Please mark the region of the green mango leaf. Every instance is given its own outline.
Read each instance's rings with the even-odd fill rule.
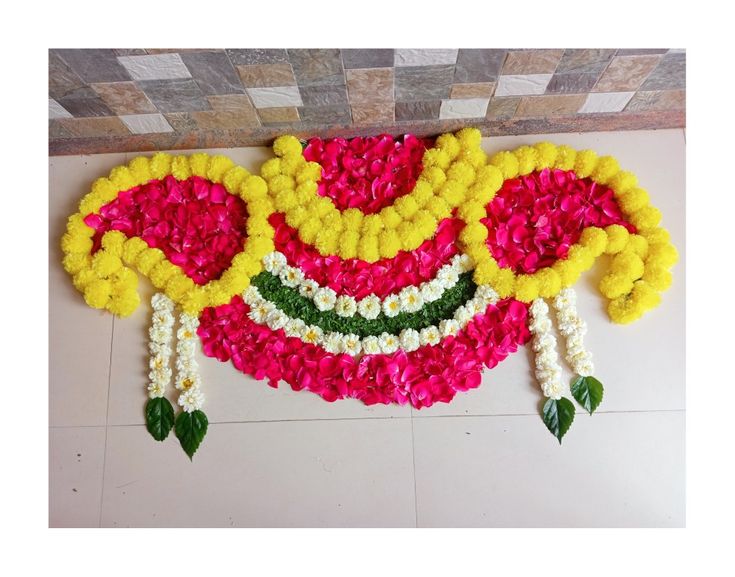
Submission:
[[[182,447],[191,460],[207,432],[208,420],[205,414],[201,410],[196,410],[190,413],[185,411],[180,413],[177,417],[175,423],[175,433]]]
[[[603,399],[604,389],[602,383],[590,375],[584,377],[580,376],[575,380],[571,386],[571,392],[573,396],[580,404],[584,408],[591,414],[595,411]]]
[[[174,425],[174,410],[170,402],[164,397],[153,398],[148,401],[145,408],[146,426],[150,434],[158,441],[164,441],[167,437]]]
[[[557,400],[551,398],[547,400],[543,408],[543,420],[548,429],[558,440],[561,445],[562,438],[566,433],[574,420],[575,410],[573,403],[563,397]]]

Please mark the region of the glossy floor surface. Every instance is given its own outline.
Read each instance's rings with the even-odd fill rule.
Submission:
[[[61,267],[58,243],[67,219],[95,179],[135,157],[134,153],[50,158],[50,523],[52,527],[243,526],[251,527],[332,526],[366,527],[557,526],[682,527],[685,523],[685,462],[684,311],[685,136],[682,130],[502,137],[483,140],[488,153],[543,139],[616,156],[622,167],[636,173],[662,215],[682,258],[674,270],[674,286],[664,295],[662,305],[631,326],[610,324],[595,283],[602,273],[601,262],[578,282],[579,311],[590,327],[586,343],[595,356],[596,373],[606,386],[605,400],[592,418],[580,410],[561,447],[546,430],[537,413],[541,396],[530,369],[531,350],[522,349],[485,374],[479,389],[459,394],[452,403],[418,411],[398,406],[365,406],[353,399],[328,403],[310,392],[295,392],[283,384],[276,390],[198,352],[211,427],[202,446],[191,463],[172,434],[163,444],[154,441],[143,426],[151,287],[141,279],[143,303],[132,316],[123,320],[87,307]],[[271,154],[265,147],[206,151],[224,153],[253,172]]]

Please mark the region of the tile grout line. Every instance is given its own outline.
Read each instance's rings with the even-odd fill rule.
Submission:
[[[107,446],[109,427],[109,415],[112,367],[114,339],[115,315],[112,316],[112,327],[110,345],[110,349],[108,373],[108,393],[105,424],[105,436],[103,457],[102,480],[100,499],[100,506],[98,527],[101,527],[103,508],[106,465]]]
[[[411,426],[412,448],[412,462],[413,470],[414,492],[414,500],[415,522],[415,528],[418,528],[418,500],[417,491],[416,470],[415,447],[414,419],[414,410],[412,406],[410,410],[411,411],[410,418]]]

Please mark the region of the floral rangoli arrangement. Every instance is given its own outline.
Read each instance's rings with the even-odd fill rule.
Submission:
[[[151,302],[147,427],[154,439],[164,440],[172,430],[191,459],[207,432],[203,388],[196,359],[197,338],[205,355],[231,363],[240,371],[275,387],[283,380],[296,390],[308,390],[329,401],[353,397],[367,404],[410,403],[416,409],[451,400],[459,392],[479,387],[482,373],[528,342],[535,353],[535,374],[546,400],[541,415],[548,429],[560,442],[574,420],[575,408],[566,391],[591,414],[602,401],[603,389],[584,341],[586,326],[577,311],[573,284],[603,254],[608,267],[599,285],[612,322],[629,323],[660,303],[660,293],[668,288],[677,253],[644,188],[612,158],[545,142],[487,156],[478,130],[465,129],[430,140],[410,135],[300,141],[291,135],[277,138],[273,156],[255,176],[223,156],[154,154],[151,158],[139,157],[96,181],[68,222],[62,241],[65,268],[89,305],[125,317],[139,306],[138,272],[158,289]],[[563,382],[558,343],[563,342],[564,359],[575,375],[570,386]],[[178,415],[166,395],[172,384],[178,392]]]

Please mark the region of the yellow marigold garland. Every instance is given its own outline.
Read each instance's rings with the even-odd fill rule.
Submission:
[[[273,229],[267,219],[275,210],[263,178],[253,175],[224,156],[213,156],[203,153],[174,157],[165,153],[158,153],[151,157],[136,157],[128,165],[114,168],[108,177],[95,181],[90,192],[81,200],[79,212],[68,218],[67,229],[61,240],[64,268],[73,278],[74,285],[84,296],[86,303],[95,308],[106,309],[118,316],[128,316],[136,309],[140,301],[137,291],[138,278],[133,268],[147,276],[153,285],[182,307],[188,314],[197,315],[204,307],[225,304],[248,287],[251,278],[262,270],[261,258],[274,250]],[[247,237],[243,251],[234,257],[230,266],[219,278],[204,285],[197,285],[177,266],[168,261],[162,251],[150,247],[139,237],[126,238],[120,231],[109,231],[102,237],[102,246],[94,255],[90,255],[94,230],[82,221],[88,214],[98,212],[103,205],[115,199],[120,192],[169,175],[181,180],[197,175],[223,185],[230,194],[239,195],[248,205]]]

